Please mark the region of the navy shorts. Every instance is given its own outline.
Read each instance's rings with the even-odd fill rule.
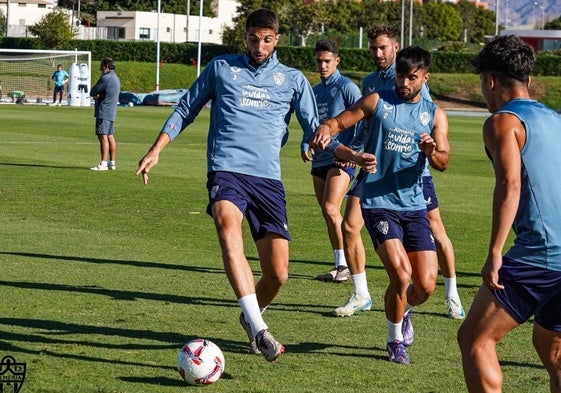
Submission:
[[[324,180],[328,179],[327,178],[328,172],[332,169],[338,169],[348,174],[351,182],[354,178],[354,176],[355,168],[346,167],[346,168],[341,167],[335,164],[329,164],[331,165],[327,165],[319,167],[312,167],[311,172],[310,172],[312,176],[318,177]]]
[[[552,331],[561,332],[561,271],[555,271],[514,261],[503,256],[503,263],[499,273],[499,280],[505,289],[492,291],[494,295],[501,304],[519,324],[526,322],[533,316],[536,323],[544,328]]]
[[[426,210],[408,211],[397,211],[386,209],[362,209],[363,217],[375,248],[380,244],[387,240],[394,239],[400,239],[407,252],[426,251],[436,251],[434,240],[426,214]]]
[[[361,169],[356,177],[354,181],[351,185],[346,195],[349,197],[355,197],[359,198],[360,196],[361,189],[361,185],[365,175],[364,176],[364,171]]]
[[[96,126],[95,131],[96,135],[113,135],[114,133],[114,122],[109,120],[96,118]]]
[[[63,93],[64,91],[64,85],[55,85],[54,90],[55,95],[57,93]]]
[[[439,207],[432,176],[422,176],[423,193],[427,210],[426,212],[431,211]]]
[[[236,173],[219,171],[217,172],[209,172],[207,176],[207,188],[209,195],[209,203],[207,207],[207,213],[212,216],[211,204],[221,200],[227,200],[237,206],[247,219],[254,241],[259,240],[270,232],[279,234],[288,240],[291,240],[288,230],[285,194],[284,187],[281,181]]]

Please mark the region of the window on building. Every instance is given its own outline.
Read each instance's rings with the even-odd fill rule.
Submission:
[[[150,39],[150,29],[148,28],[139,28],[139,38],[142,39]]]
[[[167,33],[170,33],[171,32],[171,28],[169,27],[167,27],[166,30]]]
[[[25,8],[27,4],[25,3],[18,3],[18,7],[23,8]]]
[[[213,30],[211,29],[209,29],[209,35],[213,35]]]
[[[115,27],[107,27],[107,38],[110,39],[124,39],[125,37],[125,28]]]
[[[47,8],[47,5],[45,4],[38,4],[38,8]]]

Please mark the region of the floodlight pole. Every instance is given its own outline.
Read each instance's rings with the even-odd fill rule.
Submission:
[[[200,74],[202,45],[201,43],[202,37],[201,31],[202,33],[202,27],[203,7],[203,0],[198,0],[200,1],[199,14],[199,25],[198,40],[198,44],[197,65],[197,78]]]
[[[186,0],[186,40],[184,41],[189,42],[189,24],[190,6],[190,0]]]
[[[156,83],[155,90],[159,92],[160,60],[160,16],[161,4],[161,0],[158,0],[157,7],[157,32],[156,39],[157,45],[156,66]]]
[[[412,39],[413,21],[413,0],[410,0],[410,6],[409,25],[409,46],[413,45],[412,44]]]
[[[10,0],[7,0],[7,4],[6,21],[6,37],[8,37],[9,31],[10,7]]]
[[[495,35],[497,36],[499,33],[499,0],[494,0],[496,1],[495,6]]]
[[[404,27],[405,9],[405,0],[401,0],[401,6],[402,4],[401,13],[401,25],[400,44],[400,48],[403,48],[404,40]]]

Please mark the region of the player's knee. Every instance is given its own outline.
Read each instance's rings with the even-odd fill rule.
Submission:
[[[362,227],[362,223],[345,220],[344,219],[341,226],[343,235],[347,238],[355,238],[360,236],[360,234]]]

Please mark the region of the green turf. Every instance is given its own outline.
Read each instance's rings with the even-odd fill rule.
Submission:
[[[246,337],[237,320],[240,311],[222,268],[213,222],[205,213],[206,203],[205,143],[209,112],[205,108],[196,122],[162,153],[160,163],[151,173],[148,187],[134,173],[137,163],[152,142],[171,109],[147,107],[119,108],[116,129],[119,147],[117,172],[91,172],[87,169],[98,161],[98,144],[93,132],[94,121],[92,108],[0,105],[0,269],[0,357],[8,355],[28,365],[22,392],[149,393],[189,391],[175,370],[176,353],[184,342],[197,337],[210,338],[224,350],[227,368],[222,379],[204,390],[211,392],[465,392],[459,352],[455,338],[459,322],[446,318],[441,279],[434,295],[413,317],[417,341],[409,351],[413,364],[407,367],[388,363],[385,350],[385,327],[382,299],[387,277],[365,233],[368,258],[367,274],[374,303],[372,311],[344,319],[333,317],[332,310],[347,300],[352,284],[333,285],[313,281],[314,276],[330,269],[332,256],[323,219],[315,200],[308,165],[301,162],[298,146],[301,131],[293,124],[290,139],[283,152],[283,177],[286,185],[291,235],[291,274],[287,285],[264,316],[274,334],[288,349],[276,364],[269,364],[260,356],[245,354]],[[456,249],[459,290],[467,310],[480,281],[479,272],[486,253],[489,232],[492,168],[484,153],[481,138],[482,117],[450,117],[452,156],[449,171],[434,174],[445,224]],[[504,371],[506,392],[548,392],[548,378],[531,346],[531,324],[526,324],[506,338],[498,347]],[[246,254],[257,273],[257,254],[246,229]]]

